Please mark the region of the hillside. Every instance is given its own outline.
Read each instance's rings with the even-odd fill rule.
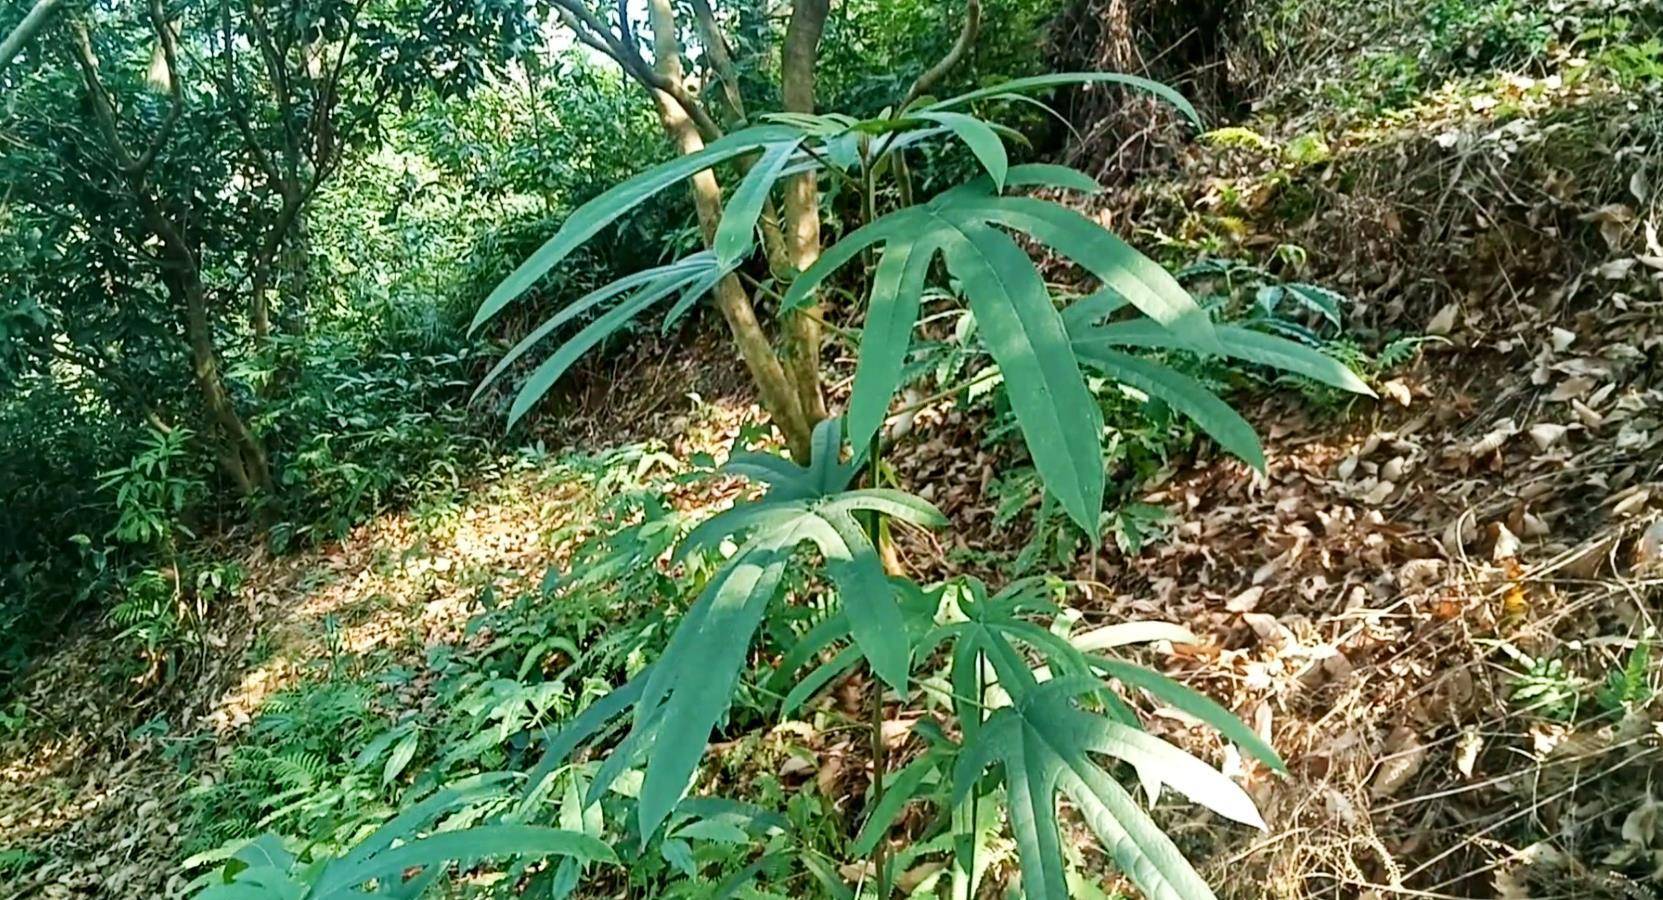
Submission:
[[[1195,367],[1259,432],[1266,464],[1259,472],[1175,416],[1110,418],[1108,541],[1096,550],[1041,488],[999,392],[908,390],[890,423],[889,480],[940,508],[948,528],[896,530],[892,564],[923,584],[972,575],[995,585],[1047,571],[1068,583],[1062,619],[1077,631],[1141,622],[1153,639],[1120,650],[1235,712],[1288,763],[1282,775],[1168,701],[1129,691],[1150,732],[1192,752],[1242,785],[1269,825],[1259,834],[1163,792],[1154,815],[1221,897],[1651,897],[1663,883],[1657,778],[1663,768],[1656,632],[1663,594],[1663,53],[1655,10],[1581,1],[1531,20],[1522,4],[1444,1],[1391,11],[1286,5],[1274,46],[1238,35],[1219,60],[1246,110],[1192,139],[1173,121],[1150,127],[1133,155],[1119,112],[1097,106],[1059,155],[1111,185],[1071,204],[1174,270],[1200,265],[1185,283],[1228,315],[1305,330],[1362,375],[1377,398],[1210,360]],[[438,785],[483,772],[532,770],[544,736],[662,651],[686,583],[713,575],[670,554],[671,543],[747,490],[711,470],[736,450],[778,448],[716,321],[673,337],[640,336],[625,354],[585,368],[535,434],[495,444],[490,462],[316,546],[281,555],[237,536],[227,540],[241,575],[176,680],[154,692],[108,674],[109,625],[83,627],[34,666],[0,714],[0,898],[187,896],[227,841],[266,831],[337,845]],[[868,807],[872,752],[860,730],[876,679],[853,669],[787,716],[769,677],[781,660],[757,650],[693,782],[702,791],[777,810],[841,867],[770,888],[808,897],[863,890],[870,873],[829,834]],[[672,851],[580,889],[578,896],[782,896],[723,882],[764,852],[730,839],[687,840],[689,879]],[[922,710],[878,703],[891,772],[922,755],[953,687],[937,672]],[[1068,805],[1062,823],[1076,897],[1136,895]],[[942,861],[919,842],[932,818],[916,803],[893,826],[901,890],[943,897]],[[457,878],[451,896],[547,895],[553,870],[483,868]],[[953,320],[928,325],[919,370],[956,365]],[[984,849],[995,884],[1018,885],[1017,846],[1001,834]],[[575,779],[551,803],[563,825],[588,828]],[[834,406],[848,395],[854,360],[840,353],[826,375]],[[1105,409],[1141,409],[1148,398],[1106,392]],[[1046,274],[1061,283],[1079,274],[1059,261]]]

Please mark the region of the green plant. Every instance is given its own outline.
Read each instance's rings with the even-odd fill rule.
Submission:
[[[594,804],[639,765],[632,833],[651,840],[679,806],[714,730],[734,699],[754,636],[768,619],[786,616],[788,572],[804,569],[808,591],[823,576],[838,602],[787,650],[767,688],[784,691],[781,710],[792,709],[862,661],[871,673],[873,785],[860,849],[872,853],[877,895],[887,899],[897,873],[886,834],[895,784],[911,790],[925,781],[915,767],[890,776],[882,732],[885,686],[907,704],[919,690],[913,671],[940,656],[950,660],[950,715],[930,763],[949,784],[949,824],[938,847],[926,841],[900,854],[950,850],[956,878],[968,886],[979,877],[981,805],[1002,799],[1017,839],[1025,892],[1031,898],[1068,896],[1055,796],[1066,791],[1125,872],[1151,895],[1211,895],[1187,861],[1092,754],[1130,762],[1153,799],[1164,783],[1238,821],[1262,824],[1244,792],[1209,766],[1140,731],[1136,715],[1108,689],[1103,674],[1155,694],[1212,724],[1277,769],[1275,754],[1225,711],[1154,673],[1092,654],[1030,620],[1055,609],[1022,582],[993,597],[973,582],[957,592],[952,612],[934,594],[887,573],[878,551],[892,522],[925,528],[943,523],[934,507],[913,495],[881,488],[879,428],[903,377],[926,286],[939,256],[966,302],[976,338],[994,364],[1043,487],[1093,542],[1099,542],[1104,488],[1101,410],[1081,370],[1085,366],[1188,417],[1229,451],[1262,467],[1262,452],[1251,427],[1203,383],[1137,351],[1220,355],[1366,395],[1368,388],[1342,364],[1298,341],[1236,325],[1215,325],[1177,279],[1093,222],[1059,203],[1004,193],[1028,185],[1095,190],[1090,178],[1056,165],[1010,165],[999,129],[963,108],[1069,83],[1114,82],[1154,92],[1194,115],[1183,100],[1158,83],[1117,75],[1061,75],[1021,79],[947,100],[906,105],[878,119],[787,113],[723,138],[607,191],[574,213],[555,236],[486,298],[474,326],[490,320],[581,244],[642,200],[713,165],[753,156],[705,251],[615,282],[570,304],[508,352],[486,379],[488,385],[555,329],[616,300],[532,372],[511,407],[510,421],[520,419],[578,357],[649,307],[677,296],[665,319],[673,321],[755,252],[754,233],[774,184],[788,172],[821,172],[861,192],[865,221],[794,278],[779,297],[782,310],[801,310],[836,271],[881,244],[867,290],[866,319],[847,417],[822,420],[805,447],[792,443],[796,463],[768,454],[738,454],[726,466],[767,490],[696,527],[676,550],[679,561],[703,555],[719,562],[655,661],[565,725],[530,778],[535,789],[614,719],[633,709],[630,727],[588,782],[583,804]],[[985,168],[986,175],[912,205],[901,152],[941,136],[962,141]],[[1103,286],[1060,310],[1029,256],[1005,229],[1020,232],[1081,265]],[[878,177],[895,176],[900,207],[879,216]],[[832,653],[795,686],[779,679]],[[849,895],[837,878],[816,876],[833,895]],[[805,567],[798,546],[811,544],[820,563]],[[982,775],[1000,769],[1000,792]],[[868,468],[867,488],[849,487]]]
[[[316,853],[302,861],[276,835],[264,834],[237,849],[193,858],[185,866],[228,860],[193,883],[199,900],[341,900],[366,896],[365,885],[374,884],[374,895],[413,900],[421,896],[455,863],[505,856],[540,858],[554,856],[587,861],[611,861],[617,858],[604,843],[583,833],[511,823],[497,823],[448,828],[430,826],[443,815],[491,801],[502,793],[502,778],[486,778],[439,792],[405,810],[338,855]]]
[[[125,543],[156,547],[171,555],[177,538],[194,536],[180,518],[204,484],[200,476],[189,469],[190,457],[186,449],[194,434],[183,427],[166,430],[151,429],[141,443],[139,450],[127,465],[101,473],[100,488],[112,494],[118,517],[108,536]]]
[[[1652,667],[1652,650],[1653,632],[1648,628],[1631,650],[1624,665],[1609,671],[1595,698],[1600,709],[1608,713],[1619,714],[1645,707],[1656,697]]]
[[[1500,647],[1522,668],[1514,672],[1510,700],[1519,710],[1553,721],[1568,722],[1574,720],[1582,703],[1584,688],[1584,682],[1566,667],[1564,660],[1550,657],[1533,657],[1505,642]]]

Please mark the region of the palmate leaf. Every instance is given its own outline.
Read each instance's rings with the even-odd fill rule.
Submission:
[[[863,346],[850,403],[850,439],[859,447],[879,427],[900,379],[926,276],[935,254],[941,254],[950,273],[960,279],[984,341],[1003,375],[1025,442],[1046,485],[1074,521],[1096,541],[1104,487],[1100,412],[1084,381],[1066,327],[1031,260],[1002,228],[1023,232],[1085,266],[1108,287],[1171,332],[1181,344],[1202,351],[1218,350],[1218,340],[1206,315],[1170,274],[1092,221],[1058,204],[1033,198],[990,195],[990,183],[955,188],[922,205],[897,211],[849,234],[792,283],[782,305],[790,309],[806,300],[822,281],[868,246],[886,244],[875,277]],[[1060,183],[1081,187],[1077,173],[1055,167],[1013,168],[1005,175],[1011,183]]]
[[[761,500],[739,505],[704,522],[690,533],[676,555],[715,547],[721,540],[743,533],[750,536],[734,558],[743,557],[752,546],[792,548],[805,540],[818,548],[845,607],[843,613],[857,645],[882,680],[904,693],[910,668],[910,649],[896,594],[867,535],[853,517],[856,512],[876,512],[927,528],[945,524],[945,519],[930,503],[899,491],[878,489],[845,491],[855,467],[841,461],[842,420],[832,418],[815,427],[810,467],[797,467],[778,459],[770,461],[749,454],[739,459],[739,471],[760,473],[772,489]]]
[[[1084,654],[1067,639],[1025,617],[1056,612],[1047,595],[1055,583],[1035,578],[1012,584],[990,599],[982,582],[965,579],[954,597],[966,620],[939,626],[920,646],[953,640],[951,677],[964,737],[953,774],[953,807],[961,807],[988,768],[997,765],[1006,788],[1010,823],[1019,850],[1025,896],[1039,900],[1067,897],[1056,809],[1057,793],[1067,794],[1121,868],[1152,897],[1181,898],[1212,897],[1209,889],[1133,798],[1093,759],[1096,753],[1131,763],[1152,801],[1165,784],[1226,816],[1261,828],[1263,824],[1245,791],[1208,765],[1139,730],[1135,716],[1092,672],[1100,669],[1201,717],[1277,768],[1282,765],[1272,750],[1220,707],[1159,675],[1134,666]],[[974,707],[974,697],[997,684],[998,690],[984,694],[991,705],[1002,691],[1010,704],[987,713]],[[1109,705],[1106,718],[1081,709],[1077,701],[1086,697]],[[1047,664],[1033,670],[1019,645],[1038,653]]]
[[[552,740],[533,777],[534,787],[581,743],[627,709],[634,709],[632,728],[595,774],[585,802],[595,802],[630,765],[645,757],[646,769],[638,799],[638,822],[642,835],[651,836],[680,801],[716,724],[730,703],[751,641],[798,545],[807,541],[819,550],[844,606],[837,616],[880,677],[904,692],[910,668],[910,646],[893,585],[883,572],[881,560],[853,516],[856,512],[875,511],[921,525],[939,525],[945,520],[932,505],[894,490],[845,490],[855,469],[841,460],[842,421],[833,418],[816,426],[810,467],[758,454],[739,454],[728,471],[755,477],[771,488],[760,500],[743,503],[702,523],[683,540],[676,557],[716,547],[729,538],[741,543],[682,618],[661,657],[628,684],[594,704]]]
[[[1109,755],[1131,763],[1152,795],[1165,783],[1220,814],[1256,827],[1265,827],[1250,798],[1230,779],[1181,750],[1122,723],[1086,712],[1073,704],[1074,697],[1100,689],[1095,678],[1059,678],[1038,685],[1025,670],[1013,668],[999,653],[989,656],[1006,686],[1023,685],[1013,691],[1013,705],[996,711],[966,744],[954,769],[955,804],[963,801],[984,770],[997,763],[1008,795],[1010,821],[1020,857],[1024,893],[1032,900],[1064,900],[1068,897],[1056,806],[1058,792],[1068,795],[1121,868],[1150,898],[1212,898],[1211,891],[1172,843],[1134,801],[1093,759],[1093,754]]]

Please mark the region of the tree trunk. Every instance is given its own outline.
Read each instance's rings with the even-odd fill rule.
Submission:
[[[737,277],[730,274],[719,281],[715,288],[716,305],[724,317],[750,373],[775,424],[784,435],[792,456],[805,464],[809,461],[811,428],[799,396],[756,317],[752,301]],[[669,0],[649,0],[649,22],[654,39],[654,64],[663,76],[678,82],[683,76],[674,13]],[[704,141],[686,109],[666,92],[654,90],[653,97],[663,127],[684,155],[703,149]],[[706,169],[691,178],[691,192],[706,245],[712,241],[721,217],[721,190],[713,171]]]
[[[812,114],[815,110],[815,67],[820,42],[829,9],[829,0],[795,0],[782,49],[782,96],[785,112]],[[805,308],[789,315],[784,325],[786,330],[785,365],[810,428],[828,416],[820,381],[823,309],[817,296]],[[799,273],[807,269],[819,258],[821,250],[819,199],[815,172],[805,172],[787,180],[784,190],[784,233],[789,264]]]
[[[202,396],[209,419],[220,434],[222,442],[219,455],[221,466],[237,485],[245,499],[259,503],[276,492],[264,447],[241,418],[225,386],[218,363],[204,289],[200,282],[186,274],[174,273],[166,276],[166,284],[176,300],[184,305],[187,337],[191,354],[192,375]]]

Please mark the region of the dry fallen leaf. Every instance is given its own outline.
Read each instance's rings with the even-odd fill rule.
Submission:
[[[1652,523],[1644,532],[1635,547],[1635,566],[1642,569],[1654,566],[1663,560],[1663,517]]]
[[[1379,761],[1370,789],[1375,798],[1384,798],[1395,795],[1418,771],[1426,759],[1426,750],[1413,731],[1406,726],[1398,726],[1387,739],[1384,757]]]
[[[1510,531],[1504,524],[1495,523],[1496,539],[1492,554],[1492,558],[1497,561],[1516,558],[1521,545],[1519,538]]]
[[[1561,439],[1568,430],[1567,426],[1551,423],[1540,423],[1529,427],[1528,434],[1540,450],[1548,450]]]
[[[1433,336],[1448,336],[1454,329],[1459,311],[1459,303],[1451,302],[1440,309],[1428,323],[1425,329],[1426,333]]]
[[[1226,602],[1226,609],[1231,612],[1242,613],[1250,612],[1256,608],[1264,592],[1264,588],[1260,586],[1253,586],[1237,595]]]

